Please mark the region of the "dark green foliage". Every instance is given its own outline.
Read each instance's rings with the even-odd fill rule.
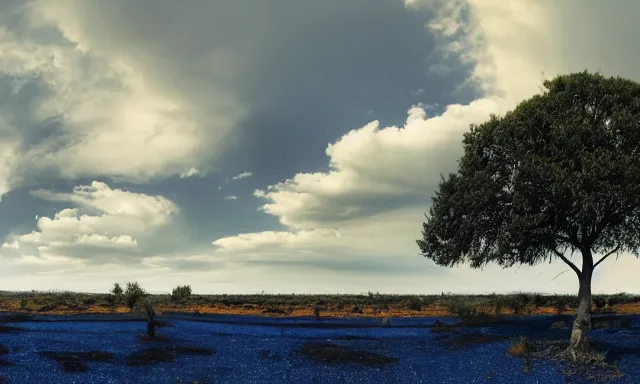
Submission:
[[[530,299],[528,295],[524,294],[515,294],[517,295],[508,296],[508,298],[506,301],[507,305],[512,311],[516,315],[520,315],[527,307],[529,303]]]
[[[146,295],[146,292],[140,286],[137,282],[129,282],[126,284],[126,288],[124,292],[124,300],[125,304],[129,309],[133,310],[138,300]]]
[[[533,304],[537,309],[545,305],[546,303],[546,298],[543,296],[539,294],[535,294],[533,298]]]
[[[114,295],[117,296],[119,296],[123,294],[123,291],[119,283],[114,283],[114,286],[110,292]]]
[[[439,265],[451,267],[466,262],[476,269],[493,262],[507,268],[519,264],[534,265],[557,258],[566,263],[579,279],[579,299],[570,305],[576,308],[576,320],[571,334],[570,355],[576,358],[588,345],[591,305],[591,282],[594,269],[609,256],[623,252],[640,256],[640,84],[623,78],[607,78],[586,71],[557,77],[544,83],[544,92],[520,103],[516,108],[502,117],[494,116],[481,125],[473,125],[463,138],[464,154],[458,163],[458,171],[442,178],[423,226],[422,237],[417,243],[423,255]],[[578,251],[583,261],[576,266],[565,253]],[[602,254],[597,262],[593,254]],[[558,312],[565,309],[558,303]]]
[[[28,300],[26,299],[22,299],[20,302],[20,309],[23,310],[27,310],[28,308]]]
[[[450,298],[447,304],[447,308],[450,314],[459,318],[463,320],[470,320],[475,319],[480,317],[484,317],[488,316],[487,314],[477,310],[475,306],[466,301],[462,300],[459,298]]]
[[[147,335],[151,338],[156,338],[156,323],[155,319],[156,317],[156,313],[152,301],[149,299],[144,301],[144,308],[147,319]]]
[[[600,296],[597,296],[593,298],[593,303],[598,311],[602,311],[605,308],[606,304],[606,300],[604,297]]]
[[[122,303],[123,299],[123,290],[119,284],[120,283],[114,283],[114,285],[110,292],[111,294],[108,299],[109,305],[112,306],[112,307]]]
[[[83,308],[83,299],[81,295],[77,293],[64,291],[66,292],[48,293],[34,297],[32,301],[34,304],[40,306],[40,310],[45,310],[49,311],[62,308],[75,310]]]
[[[422,307],[422,301],[420,297],[417,297],[410,299],[407,304],[407,308],[411,310],[417,311],[421,311]]]
[[[179,286],[174,288],[172,292],[171,297],[172,301],[178,302],[182,302],[186,300],[191,296],[192,292],[191,286],[190,285],[186,285],[184,286]]]
[[[533,265],[560,256],[564,249],[591,253],[628,252],[638,255],[640,237],[640,84],[621,78],[605,78],[599,75],[585,72],[558,77],[543,83],[547,91],[523,102],[503,117],[492,116],[489,122],[474,127],[463,137],[464,153],[457,172],[442,180],[423,228],[423,238],[417,242],[424,256],[444,267],[469,262],[472,267],[481,267],[491,262],[507,267],[517,264]]]
[[[568,299],[565,297],[559,296],[555,298],[554,303],[554,307],[556,310],[557,314],[561,314],[567,309]]]
[[[495,314],[498,316],[500,315],[501,311],[505,304],[505,298],[501,296],[494,296],[492,299],[492,305],[494,309]]]

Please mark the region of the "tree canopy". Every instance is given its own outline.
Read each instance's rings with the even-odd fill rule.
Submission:
[[[507,267],[517,264],[532,265],[558,257],[567,263],[580,276],[581,270],[565,256],[567,251],[581,251],[584,263],[590,263],[592,270],[605,257],[618,252],[630,252],[637,256],[640,245],[640,84],[620,77],[608,78],[585,71],[557,77],[544,82],[544,92],[523,102],[502,117],[492,116],[483,124],[473,125],[463,138],[464,154],[459,161],[457,172],[442,178],[423,227],[423,238],[417,241],[422,254],[439,265],[450,266],[469,261],[472,267],[481,267],[491,262]],[[592,253],[604,255],[598,263],[589,259]]]

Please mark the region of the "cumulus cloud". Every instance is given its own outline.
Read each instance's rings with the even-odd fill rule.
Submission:
[[[380,128],[378,120],[348,133],[325,149],[329,159],[330,172],[300,173],[289,180],[270,186],[265,190],[256,190],[254,195],[266,201],[262,208],[267,213],[278,217],[283,225],[298,228],[313,228],[326,225],[334,225],[345,220],[360,218],[410,205],[424,205],[429,191],[434,189],[438,182],[440,173],[452,167],[461,153],[460,140],[470,123],[481,123],[491,113],[499,112],[500,104],[491,99],[482,99],[467,105],[450,105],[442,115],[429,118],[421,104],[410,109],[404,126]]]
[[[32,191],[34,197],[55,202],[69,202],[76,207],[63,209],[56,213],[53,218],[41,217],[37,220],[37,230],[25,234],[13,236],[3,244],[3,248],[12,250],[20,256],[16,262],[23,263],[35,263],[56,262],[73,258],[89,260],[100,263],[107,262],[103,257],[125,255],[129,252],[136,252],[139,246],[137,238],[147,238],[160,228],[167,225],[178,211],[176,204],[161,196],[152,196],[111,188],[105,183],[95,181],[90,185],[76,186],[70,194],[43,190]]]
[[[232,177],[232,180],[238,180],[250,177],[252,176],[252,172],[243,172],[237,175]]]
[[[640,55],[630,52],[623,43],[638,31],[624,7],[597,5],[586,7],[581,3],[570,1],[557,3],[525,1],[508,2],[409,0],[404,2],[410,11],[429,10],[434,16],[426,27],[436,37],[443,64],[451,54],[473,65],[468,82],[480,91],[482,96],[466,105],[449,105],[439,116],[428,116],[425,107],[417,105],[409,109],[407,120],[402,127],[391,126],[383,128],[375,121],[348,133],[327,147],[329,172],[299,173],[290,178],[253,194],[266,202],[261,209],[267,214],[275,216],[290,231],[247,234],[217,240],[214,244],[223,248],[279,247],[279,252],[287,253],[291,248],[300,249],[312,245],[328,251],[338,241],[322,235],[329,228],[340,227],[346,223],[371,230],[369,239],[375,239],[375,230],[389,242],[384,249],[391,254],[393,245],[414,244],[419,235],[409,229],[410,235],[396,242],[388,237],[401,231],[395,224],[376,219],[377,228],[368,224],[374,218],[396,213],[418,230],[423,218],[415,217],[414,212],[425,212],[441,175],[454,171],[461,152],[462,133],[468,130],[470,124],[481,123],[492,114],[503,114],[524,98],[540,92],[543,80],[565,72],[585,70],[600,70],[606,75],[622,75],[640,80]],[[364,249],[365,244],[344,235],[338,242],[338,246]],[[591,22],[595,19],[620,20],[625,29],[615,32],[604,24]],[[408,249],[393,253],[396,260],[408,263],[415,254]],[[572,276],[559,277],[569,287],[573,288]],[[474,272],[456,272],[461,276],[471,276]],[[549,267],[552,272],[563,266],[555,264]],[[615,59],[617,51],[626,61]]]

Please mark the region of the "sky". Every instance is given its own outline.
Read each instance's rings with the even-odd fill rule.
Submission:
[[[639,1],[604,2],[596,0],[449,0],[275,0],[193,1],[147,0],[0,0],[0,290],[67,290],[104,293],[116,282],[137,281],[150,292],[167,292],[177,285],[190,284],[196,293],[396,293],[577,292],[576,278],[561,261],[530,267],[443,268],[422,257],[415,242],[441,175],[455,171],[463,133],[495,114],[502,115],[521,101],[541,91],[542,82],[558,74],[588,70],[640,80],[640,52],[637,48]],[[594,292],[639,292],[640,282],[635,278],[640,262],[628,254],[599,265],[594,277]]]

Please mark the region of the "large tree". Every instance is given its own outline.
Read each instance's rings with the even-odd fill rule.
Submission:
[[[457,172],[442,178],[423,227],[423,238],[417,241],[423,255],[439,265],[452,266],[465,262],[476,268],[493,262],[507,268],[519,264],[533,265],[557,258],[568,265],[579,280],[579,304],[571,336],[569,351],[574,356],[588,348],[588,334],[591,328],[591,283],[594,270],[611,254],[630,253],[637,257],[640,246],[640,84],[623,78],[606,78],[597,73],[582,72],[557,77],[545,82],[543,92],[523,102],[502,117],[492,116],[482,125],[473,125],[463,138],[464,153],[459,163]],[[572,262],[574,253],[581,255],[579,262]]]

